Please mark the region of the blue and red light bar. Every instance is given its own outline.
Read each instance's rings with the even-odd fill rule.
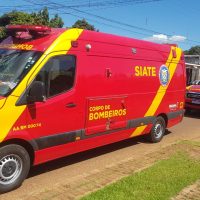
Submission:
[[[34,34],[34,36],[39,35],[43,35],[50,34],[51,30],[51,27],[45,26],[29,25],[7,25],[6,28],[7,32],[11,34],[12,35],[14,35],[19,32],[25,32],[33,36]]]
[[[41,32],[46,33],[51,31],[51,28],[47,26],[43,26],[31,25],[7,25],[6,28],[8,30],[18,32],[25,32],[30,31]]]

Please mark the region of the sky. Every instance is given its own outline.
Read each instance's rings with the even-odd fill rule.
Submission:
[[[29,12],[39,11],[41,9],[45,6],[49,7],[50,17],[53,17],[56,13],[63,18],[65,28],[73,25],[76,20],[85,18],[89,23],[95,26],[99,31],[123,36],[146,40],[161,43],[177,43],[183,50],[187,50],[193,46],[200,45],[200,28],[199,24],[200,0],[122,0],[48,0],[5,0],[0,2],[0,15],[13,10],[17,10]]]

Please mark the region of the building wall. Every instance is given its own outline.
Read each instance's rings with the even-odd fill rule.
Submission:
[[[185,55],[186,68],[187,78],[187,85],[189,85],[195,80],[200,80],[200,55]]]

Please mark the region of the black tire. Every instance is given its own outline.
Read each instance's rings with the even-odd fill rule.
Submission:
[[[158,117],[157,117],[154,123],[150,133],[149,136],[149,138],[150,142],[155,143],[160,142],[162,139],[165,133],[166,129],[166,124],[164,119],[162,119],[164,118],[160,116]]]
[[[5,193],[15,189],[19,187],[27,176],[29,172],[30,168],[30,158],[28,153],[25,148],[19,145],[13,144],[9,144],[11,145],[7,145],[0,148],[0,193]]]

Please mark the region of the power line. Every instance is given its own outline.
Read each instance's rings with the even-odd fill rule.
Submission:
[[[149,36],[149,34],[145,34],[145,33],[138,32],[128,29],[115,25],[108,24],[103,22],[100,22],[96,20],[90,18],[86,18],[86,20],[89,20],[97,23],[103,25],[110,27],[119,29],[123,30],[136,34],[140,35]],[[64,12],[61,14],[65,14],[73,16],[80,18],[85,18],[82,16],[70,13],[66,13]]]
[[[168,34],[153,30],[137,26],[129,24],[116,20],[111,19],[97,15],[91,13],[86,11],[81,10],[76,8],[71,5],[66,6],[66,5],[59,3],[54,2],[49,0],[47,0],[45,4],[43,3],[36,3],[35,1],[31,0],[22,0],[24,1],[32,4],[35,6],[43,6],[48,4],[48,6],[47,7],[52,10],[63,11],[63,9],[67,9],[72,10],[79,13],[90,16],[94,17],[103,21],[105,21],[111,23],[112,25],[108,24],[106,24],[108,26],[113,27],[117,27],[123,30],[130,31],[128,32],[133,32],[137,34],[143,35],[150,36],[150,32],[152,34],[164,34],[169,37],[170,37],[174,36],[172,34]],[[116,3],[116,5],[120,3],[125,3],[129,2],[136,3],[142,3],[157,2],[162,0],[132,0],[124,1],[122,2],[121,0],[115,1],[110,1],[106,0],[108,1],[101,1],[101,6],[102,5],[104,5],[102,3]],[[187,38],[186,41],[190,42],[191,43],[199,43],[200,45],[200,41],[191,40]],[[67,12],[63,13],[66,14],[77,17],[81,17],[73,13]],[[105,24],[106,23],[100,22],[98,21],[93,19],[89,21],[94,21],[97,23],[102,24],[106,25]],[[131,29],[135,29],[143,32],[144,33],[128,30]],[[185,41],[181,41],[179,42],[186,43]],[[117,24],[117,26],[114,26],[113,24]],[[130,29],[126,29],[123,27],[126,27]],[[99,3],[97,0],[96,5]],[[82,1],[83,3],[85,2],[83,1]],[[93,5],[95,3],[94,1]],[[85,17],[86,16],[82,17],[85,18]]]
[[[120,0],[116,1],[117,0],[113,1],[108,1],[92,2],[91,4],[91,2],[76,4],[78,3],[67,6],[69,8],[82,8],[87,7],[85,8],[101,7],[106,8],[104,7],[112,6],[114,7],[123,5],[134,4],[148,3],[158,1],[163,1],[161,0],[130,0],[124,1]],[[53,1],[52,3],[54,4]],[[57,4],[59,3],[54,3]]]
[[[156,34],[164,34],[169,37],[171,37],[174,35],[170,34],[164,33],[157,31],[149,29],[148,29],[141,27],[128,24],[120,21],[107,18],[97,15],[84,11],[74,8],[70,8],[72,7],[68,8],[77,12],[85,14],[91,16],[95,17],[108,22],[113,23],[131,28],[132,28],[142,31],[151,33]],[[49,0],[46,0],[50,3],[53,3],[54,4],[62,7],[62,9],[68,7],[62,4],[56,3]],[[200,41],[191,40],[189,39],[185,39],[188,41],[194,43],[199,43],[200,45]],[[158,0],[151,0],[154,1],[160,1]],[[143,2],[143,0],[140,1]],[[28,0],[30,1],[32,0]],[[182,42],[181,40],[180,42]],[[139,0],[138,1],[139,3]]]
[[[54,1],[47,0],[47,2],[48,2],[52,5],[54,5],[54,8],[50,7],[48,8],[53,9],[58,9],[56,10],[60,9],[62,10],[64,8],[70,9],[77,12],[91,16],[95,17],[108,22],[118,24],[129,27],[130,28],[138,29],[138,30],[152,33],[157,34],[163,34],[160,32],[149,29],[144,28],[137,26],[135,26],[125,23],[115,20],[107,18],[97,15],[84,11],[74,8],[70,6],[68,6],[58,3],[52,2]],[[23,0],[30,3],[33,3],[35,5],[40,5],[42,4],[36,3],[32,0]],[[148,2],[151,2],[160,1],[162,0],[148,0]],[[142,2],[143,4],[144,0],[136,0],[133,2],[137,1],[138,3],[141,2]]]
[[[119,0],[107,0],[105,1],[95,1],[97,2],[86,1],[84,4],[84,1],[81,1],[81,3],[74,3],[74,1],[70,1],[73,4],[66,6],[66,5],[64,6],[70,8],[77,7],[75,8],[82,7],[80,8],[88,7],[86,8],[99,7],[108,7],[109,5],[114,6],[124,5],[131,4],[137,4],[146,3],[162,1],[164,0],[125,0],[127,1]],[[47,6],[46,3],[36,3],[33,1],[27,1],[25,2],[34,3],[35,5],[46,6]],[[69,1],[62,1],[64,2],[62,3],[55,2],[51,2],[51,4],[58,6],[58,5],[58,4],[63,5],[63,3],[67,3],[69,3]],[[63,7],[61,6],[59,6],[59,7]]]

